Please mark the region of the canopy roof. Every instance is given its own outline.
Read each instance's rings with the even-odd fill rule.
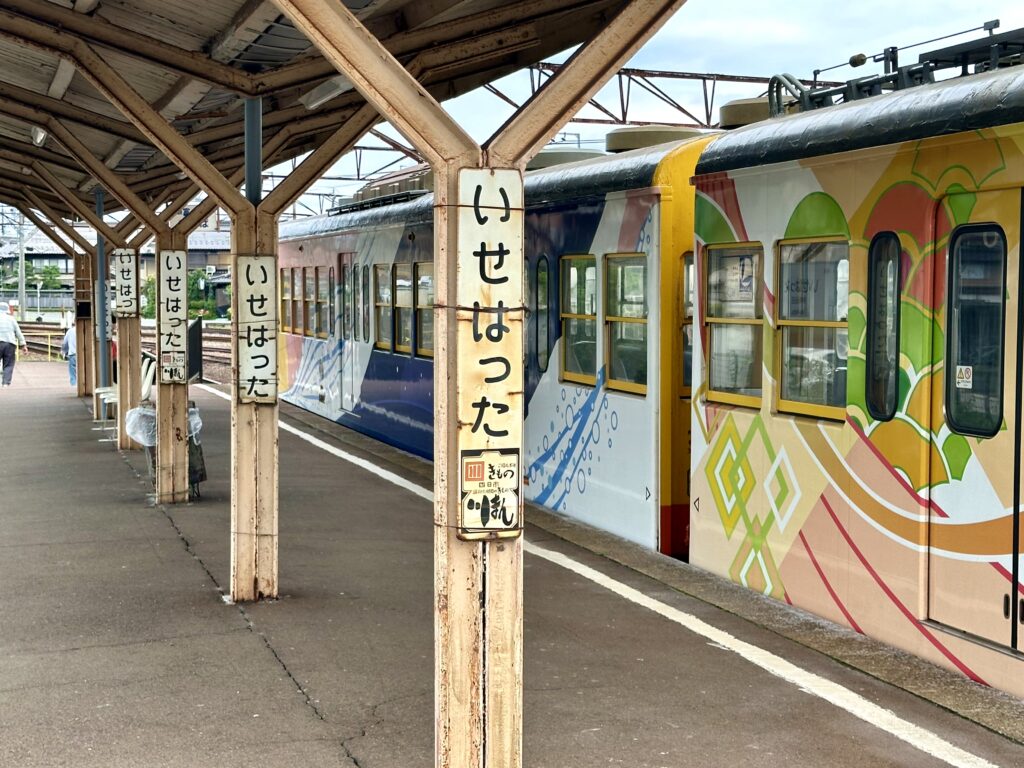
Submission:
[[[287,125],[291,135],[266,165],[279,163],[315,148],[365,102],[271,2],[245,0],[0,0],[0,201],[17,202],[27,187],[62,216],[73,216],[73,210],[25,167],[36,161],[91,206],[92,178],[44,127],[54,117],[97,158],[116,171],[140,198],[152,204],[188,189],[190,181],[153,146],[60,51],[69,40],[84,41],[136,91],[226,175],[243,166],[243,101],[250,96],[263,96],[264,143]],[[456,96],[588,39],[624,6],[627,0],[342,0],[408,69],[415,60],[420,82],[438,100]],[[118,202],[111,199],[107,210],[117,209]]]

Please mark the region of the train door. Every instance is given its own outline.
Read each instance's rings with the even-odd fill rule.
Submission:
[[[341,359],[341,399],[342,409],[347,412],[353,411],[356,404],[356,377],[358,350],[356,324],[359,316],[355,306],[355,300],[359,293],[358,289],[359,269],[354,262],[354,253],[341,253],[339,257],[341,320],[341,341],[339,346]]]
[[[1022,314],[1020,284],[1021,191],[1012,190],[948,196],[942,203],[951,220],[959,222],[949,234],[945,262],[937,261],[936,304],[945,308],[938,312],[932,359],[944,359],[943,370],[933,378],[933,407],[930,510],[928,528],[929,616],[932,620],[1003,646],[1021,648],[1021,622],[1024,618],[1024,592],[1021,588],[1020,504],[1021,496],[1021,338]]]

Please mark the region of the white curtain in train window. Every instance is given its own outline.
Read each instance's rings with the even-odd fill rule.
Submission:
[[[762,250],[759,245],[714,247],[707,250],[707,303],[706,318],[709,328],[709,388],[714,392],[743,397],[760,398],[762,390],[762,293],[760,286]]]
[[[781,361],[781,400],[824,406],[845,407],[848,349],[847,315],[848,310],[849,260],[849,244],[841,241],[784,243],[780,247],[779,294],[779,323],[782,338]]]

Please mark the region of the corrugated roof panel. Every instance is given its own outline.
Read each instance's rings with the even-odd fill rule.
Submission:
[[[188,50],[198,51],[227,27],[244,2],[239,0],[219,0],[215,2],[196,2],[192,0],[104,0],[97,9],[96,15],[114,24]]]

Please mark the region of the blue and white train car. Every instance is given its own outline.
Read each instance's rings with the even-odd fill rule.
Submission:
[[[685,557],[687,502],[689,380],[683,373],[691,317],[683,283],[692,265],[692,189],[688,182],[703,140],[699,139],[537,171],[527,175],[525,237],[527,321],[524,353],[527,408],[525,428],[526,496],[533,502],[649,547]],[[282,399],[428,459],[433,451],[433,198],[426,194],[402,202],[359,204],[330,216],[299,221],[281,226]]]

